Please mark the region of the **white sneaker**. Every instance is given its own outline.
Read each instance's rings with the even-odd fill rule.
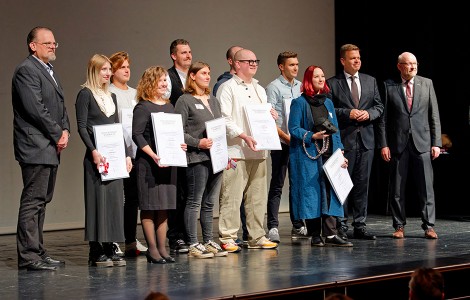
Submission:
[[[204,245],[206,249],[214,254],[214,256],[219,257],[226,256],[228,255],[228,251],[223,250],[218,244],[212,241],[209,241]]]
[[[114,241],[113,246],[115,251],[115,255],[116,254],[119,256],[123,257],[125,255],[123,251],[121,250],[119,244],[115,242]]]
[[[268,233],[268,236],[269,240],[276,243],[280,243],[280,238],[278,230],[278,228],[271,228]]]
[[[192,257],[201,258],[210,258],[214,257],[214,253],[211,252],[206,249],[205,246],[200,243],[196,243],[198,244],[192,245],[189,247],[188,256]]]
[[[136,246],[137,250],[139,250],[141,254],[145,254],[146,251],[147,253],[148,248],[146,247],[142,244],[141,243],[140,241],[136,239]]]

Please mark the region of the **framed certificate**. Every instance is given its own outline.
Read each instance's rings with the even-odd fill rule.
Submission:
[[[282,150],[279,137],[277,131],[277,127],[275,121],[272,116],[270,112],[271,108],[272,108],[271,104],[268,103],[264,104],[253,104],[245,105],[245,111],[248,123],[252,136],[256,142],[256,149],[261,150]]]
[[[228,153],[226,133],[226,128],[225,119],[224,117],[205,122],[207,137],[212,139],[213,144],[209,151],[210,151],[211,161],[214,174],[219,172],[225,169],[227,165],[228,161]]]
[[[114,124],[98,125],[93,126],[96,149],[106,160],[106,171],[101,173],[101,177],[102,181],[105,181],[129,177],[129,173],[127,172],[126,155],[124,142],[123,127],[119,122]]]
[[[184,134],[181,114],[165,113],[162,112],[158,113],[151,113],[152,122],[156,144],[156,148],[157,154],[160,158],[159,166],[174,166],[187,167],[187,159],[186,152],[181,148],[181,144],[184,144]]]

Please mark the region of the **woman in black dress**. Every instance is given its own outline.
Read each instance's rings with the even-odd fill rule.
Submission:
[[[158,65],[146,69],[137,86],[137,102],[133,113],[132,138],[138,148],[136,155],[136,165],[139,205],[142,228],[149,248],[146,254],[148,263],[160,263],[175,262],[174,258],[169,255],[166,249],[166,240],[168,213],[168,209],[176,209],[176,167],[159,167],[160,158],[157,156],[151,113],[161,112],[166,113],[174,113],[174,108],[168,99],[162,98],[167,89],[166,70]],[[182,144],[182,148],[186,151],[186,144]]]
[[[95,54],[88,63],[87,78],[77,96],[75,105],[78,130],[80,136],[86,147],[85,157],[83,161],[84,173],[85,217],[85,240],[89,241],[90,250],[89,255],[89,265],[101,267],[126,266],[126,261],[115,253],[113,242],[124,242],[123,225],[123,207],[124,203],[123,190],[123,179],[102,181],[99,169],[100,164],[106,162],[104,157],[96,150],[93,125],[99,125],[119,123],[118,116],[117,104],[115,95],[108,90],[111,73],[111,63],[105,55]],[[126,153],[126,162],[128,173],[132,168],[130,153]]]

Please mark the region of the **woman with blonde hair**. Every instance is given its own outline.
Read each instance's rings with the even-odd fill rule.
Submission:
[[[123,209],[124,205],[123,186],[123,179],[102,181],[99,170],[100,164],[106,163],[106,158],[96,150],[93,126],[108,124],[119,123],[116,98],[108,89],[111,75],[111,62],[105,55],[95,54],[90,60],[88,64],[86,81],[79,92],[76,99],[76,116],[79,135],[86,147],[85,157],[83,161],[84,173],[85,217],[85,240],[89,241],[90,250],[89,255],[89,265],[100,267],[125,266],[127,261],[117,255],[113,246],[113,242],[124,242],[123,225]],[[132,167],[130,153],[126,153],[127,172],[131,172]]]
[[[137,102],[133,114],[132,137],[137,147],[136,160],[137,185],[141,222],[148,247],[146,254],[147,262],[161,264],[176,262],[174,258],[169,255],[166,249],[166,239],[168,216],[168,209],[176,209],[176,167],[159,167],[159,159],[157,155],[151,113],[174,113],[174,108],[168,99],[162,98],[167,91],[166,70],[158,65],[146,69],[137,86]],[[182,144],[182,148],[186,151],[186,144]]]

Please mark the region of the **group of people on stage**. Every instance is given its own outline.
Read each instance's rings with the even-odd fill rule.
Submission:
[[[86,148],[84,158],[85,240],[89,242],[89,265],[99,267],[126,266],[126,259],[118,254],[115,242],[125,242],[125,256],[137,256],[142,246],[136,238],[138,208],[147,247],[144,252],[149,263],[162,264],[175,262],[174,254],[184,253],[197,258],[208,258],[240,252],[243,245],[249,249],[276,249],[280,242],[278,213],[285,179],[288,173],[291,238],[311,238],[311,246],[351,247],[350,238],[372,240],[377,239],[366,227],[369,180],[375,151],[379,148],[382,159],[390,164],[390,201],[395,239],[405,238],[405,193],[408,174],[415,180],[425,238],[436,239],[432,160],[439,156],[441,144],[439,112],[432,80],[417,75],[418,61],[412,53],[404,52],[398,56],[397,66],[401,76],[395,81],[386,81],[382,98],[376,79],[359,71],[361,66],[360,48],[349,43],[340,47],[340,61],[345,70],[327,80],[321,65],[311,65],[306,68],[302,79],[298,80],[299,58],[294,51],[281,52],[276,61],[281,74],[264,88],[255,77],[260,61],[254,52],[239,46],[230,47],[225,55],[231,69],[220,76],[211,93],[210,64],[193,60],[189,42],[179,38],[170,44],[171,68],[152,66],[146,69],[135,88],[127,86],[130,76],[130,57],[125,51],[117,52],[108,57],[102,54],[94,54],[88,63],[86,80],[77,96],[75,105],[78,132]],[[51,63],[55,60],[58,45],[50,28],[34,27],[27,37],[29,56],[16,68],[12,82],[15,157],[21,167],[24,186],[20,203],[17,238],[19,267],[34,270],[54,270],[65,262],[50,257],[43,243],[43,228],[46,206],[52,199],[60,154],[69,144],[70,128],[62,87]],[[120,123],[120,110],[132,108],[132,142],[125,141],[125,161],[129,178],[102,181],[100,167],[108,162],[97,149],[93,128],[97,125]],[[151,115],[158,112],[181,114],[185,140],[181,147],[186,153],[188,167],[167,167],[160,165]],[[269,190],[267,184],[267,150],[259,150],[249,128],[244,109],[246,105],[271,103],[270,113],[276,124],[282,149],[270,151],[272,172]],[[224,170],[214,173],[209,151],[215,142],[206,133],[206,121],[225,118],[229,159]],[[347,168],[354,186],[344,204],[340,202],[323,169],[325,162],[338,150],[343,153],[341,167]],[[219,201],[218,242],[213,235],[213,209]],[[263,227],[266,214],[268,231]],[[349,224],[354,229],[348,234]],[[242,240],[238,235],[242,227]],[[201,230],[198,235],[198,220]]]

